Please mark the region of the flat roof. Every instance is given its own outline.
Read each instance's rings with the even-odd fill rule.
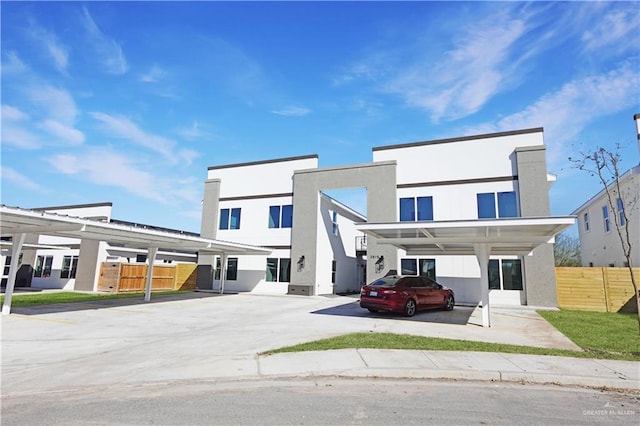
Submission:
[[[554,236],[575,223],[575,216],[561,216],[557,217],[531,217],[446,221],[392,222],[394,223],[356,223],[356,229],[378,239],[378,244],[389,244],[406,251],[408,255],[474,255],[476,244],[489,244],[493,255],[525,255],[542,244],[553,242]]]
[[[24,233],[36,234],[70,238],[96,240],[117,244],[123,247],[138,249],[160,248],[193,251],[205,254],[267,254],[271,253],[271,249],[244,244],[205,238],[198,236],[177,232],[171,232],[164,229],[152,229],[133,226],[133,224],[117,223],[63,215],[44,211],[28,210],[0,205],[0,229],[2,236],[6,236]]]

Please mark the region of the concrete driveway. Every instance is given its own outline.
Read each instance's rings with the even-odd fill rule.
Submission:
[[[556,348],[577,349],[575,345],[530,309],[492,309],[492,328],[481,328],[481,311],[468,307],[457,307],[451,312],[436,311],[419,313],[411,319],[389,314],[372,314],[358,306],[356,297],[278,296],[246,294],[232,295],[218,295],[210,293],[195,293],[178,296],[157,297],[150,303],[127,299],[21,308],[14,308],[13,315],[2,317],[2,395],[13,395],[79,389],[89,386],[105,386],[242,376],[255,371],[258,352],[312,340],[353,332],[388,332]]]

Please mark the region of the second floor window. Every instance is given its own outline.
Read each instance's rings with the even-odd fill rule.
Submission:
[[[585,232],[591,231],[590,230],[590,224],[589,217],[589,213],[587,212],[588,213],[584,213],[583,217],[584,227]]]
[[[433,198],[429,195],[424,197],[420,197],[400,198],[400,221],[420,221],[433,220]]]
[[[616,202],[617,210],[619,216],[619,220],[620,226],[625,226],[626,222],[623,202],[621,198],[617,198]]]
[[[220,209],[220,218],[219,229],[223,230],[228,229],[240,229],[240,222],[241,208],[233,208],[231,209]]]
[[[282,206],[270,206],[269,211],[269,228],[292,228],[293,209],[293,205],[284,205]]]
[[[513,190],[508,192],[488,193],[477,193],[477,200],[478,218],[497,218],[518,217],[517,200],[516,194]],[[497,210],[498,215],[495,214]]]
[[[606,205],[602,207],[604,231],[606,232],[610,232],[611,231],[611,227],[609,213],[609,209],[607,205]]]

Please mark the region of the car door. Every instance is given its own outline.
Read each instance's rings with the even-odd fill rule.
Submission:
[[[424,293],[425,305],[430,307],[442,305],[443,303],[442,293],[440,285],[431,279],[427,277],[420,277],[423,283]]]
[[[424,281],[419,277],[413,277],[410,281],[411,288],[415,295],[416,301],[418,308],[422,308],[427,306],[429,293]]]

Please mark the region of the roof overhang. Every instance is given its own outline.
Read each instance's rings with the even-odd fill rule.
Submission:
[[[575,223],[575,216],[561,216],[559,217],[538,217],[449,221],[394,222],[388,223],[364,223],[356,224],[356,229],[376,239],[378,244],[389,244],[406,251],[408,255],[474,255],[476,245],[487,244],[491,246],[491,255],[526,255],[542,244],[554,242],[554,236]]]
[[[205,254],[252,255],[262,255],[271,253],[270,249],[238,243],[209,239],[191,235],[156,230],[62,215],[42,211],[26,210],[4,206],[0,206],[0,230],[3,237],[16,234],[36,234],[77,239],[97,240],[120,245],[124,247],[138,249],[161,248],[197,252]]]

